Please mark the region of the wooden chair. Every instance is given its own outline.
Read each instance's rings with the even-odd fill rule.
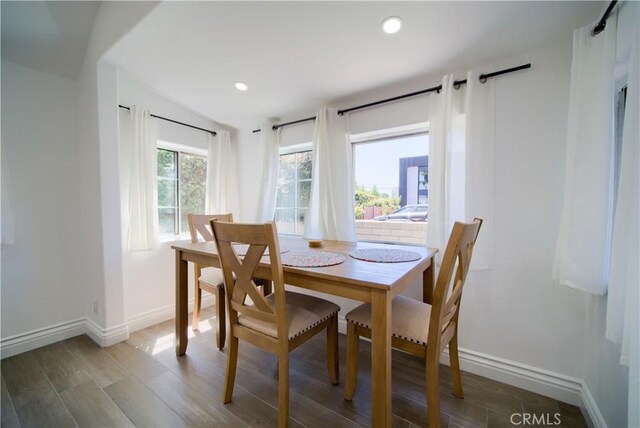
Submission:
[[[469,267],[474,245],[483,220],[475,218],[473,223],[456,222],[451,233],[442,261],[434,292],[432,305],[400,295],[392,300],[392,347],[424,359],[426,367],[426,386],[428,423],[430,427],[440,427],[440,412],[438,382],[439,376],[439,357],[448,344],[453,383],[454,395],[463,399],[463,392],[458,355],[457,331],[462,291]],[[371,309],[369,304],[364,304],[346,314],[347,328],[347,347],[345,387],[344,395],[346,400],[350,401],[354,394],[357,382],[359,336],[371,337]],[[453,277],[453,289],[449,293]]]
[[[213,220],[211,225],[223,271],[230,322],[230,336],[223,402],[231,402],[234,385],[238,354],[239,338],[278,355],[278,377],[279,381],[278,406],[278,427],[288,427],[289,401],[289,352],[323,330],[327,329],[327,359],[330,381],[336,385],[339,379],[337,314],[340,308],[332,302],[307,295],[285,291],[279,245],[275,225],[271,222],[264,224],[244,224],[230,223]],[[252,277],[267,249],[274,292],[266,297],[260,293]],[[231,243],[249,244],[249,249],[242,260],[237,255]],[[251,301],[250,305],[245,301],[248,296]]]
[[[216,341],[219,349],[223,349],[226,338],[226,321],[225,298],[224,284],[222,272],[219,269],[210,267],[203,267],[196,263],[194,266],[195,280],[193,317],[192,322],[192,329],[198,331],[201,308],[201,291],[204,290],[215,295],[216,301]],[[214,241],[213,236],[209,228],[211,219],[214,219],[227,222],[233,222],[233,217],[231,213],[228,214],[209,215],[187,214],[189,228],[192,242],[198,242],[199,236],[206,241]]]

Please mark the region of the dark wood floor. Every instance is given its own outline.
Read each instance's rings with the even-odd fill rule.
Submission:
[[[202,331],[190,338],[186,357],[176,357],[174,353],[173,321],[169,321],[132,334],[128,341],[106,348],[100,348],[84,335],[5,359],[1,362],[2,380],[1,427],[61,427],[72,426],[163,427],[206,426],[210,427],[277,426],[277,365],[274,356],[241,342],[239,366],[232,404],[221,404],[226,355],[215,347],[214,333],[206,319],[214,315],[210,310],[204,312]],[[352,402],[344,402],[342,385],[332,386],[329,381],[325,361],[325,337],[321,335],[291,353],[290,414],[292,427],[349,427],[370,425],[370,346],[362,342],[358,391]],[[563,427],[585,427],[585,422],[578,408],[546,397],[471,374],[463,374],[465,400],[452,396],[449,368],[441,365],[441,406],[443,425],[451,427],[494,427],[511,426],[510,417],[513,413],[549,414],[553,423],[554,413],[559,413]],[[424,367],[418,359],[393,351],[393,426],[412,427],[426,425],[426,402],[424,388]],[[341,376],[344,376],[344,336],[341,336]]]

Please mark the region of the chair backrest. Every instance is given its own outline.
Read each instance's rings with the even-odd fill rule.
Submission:
[[[436,345],[438,354],[442,351],[456,331],[463,287],[467,276],[475,243],[483,220],[476,217],[472,223],[455,222],[443,257],[434,292],[429,328],[428,343]]]
[[[265,224],[248,224],[224,222],[215,219],[210,222],[217,248],[223,273],[231,326],[237,325],[237,316],[242,315],[270,323],[275,324],[278,334],[278,339],[288,340],[287,330],[283,273],[276,227],[272,221]],[[261,260],[267,249],[269,254],[271,274],[275,296],[275,306],[269,304],[252,279]],[[245,244],[249,246],[242,260],[237,254],[233,244]],[[253,304],[248,306],[245,302],[248,296]]]
[[[198,234],[206,241],[213,241],[214,239],[210,227],[210,220],[214,219],[225,222],[233,222],[233,217],[231,213],[227,214],[188,214],[187,216],[190,233],[192,242],[194,243],[198,242]]]

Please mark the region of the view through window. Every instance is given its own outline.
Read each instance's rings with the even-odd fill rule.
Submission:
[[[358,143],[353,144],[355,185],[355,216],[359,240],[367,240],[412,243],[424,243],[426,239],[426,223],[428,216],[427,198],[428,194],[428,133],[419,134]],[[397,225],[404,222],[403,226]]]
[[[160,233],[165,234],[178,235],[188,230],[187,213],[204,213],[205,209],[206,185],[206,175],[207,161],[205,156],[159,148],[157,152],[158,198],[158,210]]]
[[[280,155],[276,205],[275,216],[276,226],[279,233],[302,235],[304,231],[304,222],[308,209],[311,190],[312,168],[312,151],[297,152],[299,153],[284,154]]]
[[[428,138],[427,134],[416,135],[354,144],[354,155],[356,190],[356,219],[371,219],[379,215],[389,215],[402,208],[404,213],[415,212],[406,207],[411,208],[427,204],[428,164]]]

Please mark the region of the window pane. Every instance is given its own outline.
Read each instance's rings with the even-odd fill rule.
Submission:
[[[175,226],[175,222],[176,210],[173,208],[159,208],[159,228],[161,234],[176,234]]]
[[[177,152],[172,151],[163,149],[157,149],[157,173],[158,177],[177,177],[176,158]]]
[[[290,208],[288,209],[276,209],[275,220],[277,229],[279,233],[292,234],[296,234],[295,225],[295,209]]]
[[[297,178],[300,180],[305,179],[311,179],[312,167],[312,154],[311,150],[306,152],[296,153],[297,159],[297,166],[298,174]]]
[[[428,134],[422,134],[363,143],[354,144],[354,173],[356,182],[355,201],[355,216],[358,226],[358,240],[381,240],[395,242],[426,243],[427,198],[429,186],[428,181]],[[407,230],[411,231],[410,236],[402,236],[405,232],[399,234],[399,229],[388,224],[394,222],[404,222]]]
[[[300,209],[298,211],[296,229],[296,234],[301,235],[305,232],[304,231],[306,217],[308,213],[308,209]]]
[[[202,156],[184,153],[180,153],[179,157],[180,173],[179,187],[180,199],[180,214],[181,232],[188,230],[187,218],[187,214],[193,213],[198,214],[205,214],[206,181],[207,165],[206,158]]]
[[[308,209],[311,187],[311,178],[312,172],[311,151],[290,154],[281,155],[279,161],[278,188],[277,192],[276,213],[276,220],[279,233],[302,234],[304,229],[304,220],[307,207]]]
[[[278,185],[277,203],[277,207],[288,208],[295,208],[295,181],[290,181],[288,182],[279,182]]]
[[[281,155],[279,165],[279,182],[282,181],[295,180],[295,154],[289,154],[287,155]]]
[[[177,182],[173,179],[166,179],[158,178],[158,205],[161,207],[177,207],[176,194],[176,186]]]
[[[306,208],[309,206],[309,202],[311,189],[311,181],[298,181],[297,207],[302,208]]]

